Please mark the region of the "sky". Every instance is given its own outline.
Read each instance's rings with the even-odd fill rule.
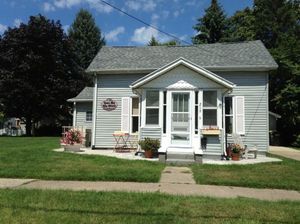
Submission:
[[[74,20],[79,9],[82,8],[89,10],[92,14],[98,27],[100,28],[102,33],[105,37],[108,46],[137,46],[146,45],[152,36],[162,42],[168,41],[172,38],[161,33],[156,30],[136,21],[129,17],[104,4],[99,0],[4,0],[0,0],[0,36],[9,27],[18,27],[20,23],[27,23],[29,16],[34,15],[41,14],[51,19],[60,21],[66,32]],[[191,37],[195,35],[195,31],[192,27],[197,23],[197,18],[203,16],[206,8],[209,7],[211,0],[105,0],[108,2],[125,11],[154,26],[187,42],[191,42]],[[243,9],[248,6],[252,8],[253,0],[219,0],[227,16],[232,15],[235,11]]]

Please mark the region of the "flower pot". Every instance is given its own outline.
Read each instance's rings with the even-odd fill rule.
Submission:
[[[233,161],[239,161],[240,159],[240,154],[238,153],[231,153],[231,157]]]
[[[152,150],[145,150],[145,153],[144,151],[145,158],[153,158],[153,154]]]
[[[74,145],[65,145],[64,148],[65,151],[77,152],[81,151],[80,150],[81,145],[80,144],[76,144]]]

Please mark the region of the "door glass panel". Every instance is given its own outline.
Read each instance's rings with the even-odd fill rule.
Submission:
[[[171,122],[171,143],[175,145],[188,145],[190,141],[190,115],[189,106],[190,94],[188,93],[172,93],[172,101]]]

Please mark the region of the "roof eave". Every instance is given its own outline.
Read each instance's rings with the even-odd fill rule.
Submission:
[[[90,99],[82,99],[70,98],[72,99],[68,99],[67,102],[91,102],[94,100]]]
[[[204,68],[213,71],[270,71],[278,69],[278,65],[268,66],[252,65],[254,66],[201,66]],[[91,70],[87,70],[86,73],[89,74],[120,74],[120,73],[124,74],[143,73],[149,73],[154,71],[158,69],[158,68],[135,69],[130,68],[123,68],[119,69],[109,69]]]

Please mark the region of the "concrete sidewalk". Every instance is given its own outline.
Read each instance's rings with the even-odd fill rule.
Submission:
[[[204,185],[198,185],[193,183],[189,184],[175,183],[169,183],[173,180],[160,183],[147,183],[125,182],[106,182],[98,181],[94,182],[90,181],[58,181],[46,180],[24,179],[5,179],[3,177],[0,181],[0,188],[17,189],[30,189],[53,190],[69,190],[80,191],[84,190],[91,191],[111,191],[134,192],[158,192],[172,195],[203,196],[229,198],[244,197],[270,201],[287,200],[300,201],[300,193],[296,191],[290,190],[268,189],[260,189],[239,187]]]
[[[276,155],[282,156],[288,158],[300,161],[300,150],[298,150],[286,147],[280,146],[270,146],[270,150],[269,153]]]

